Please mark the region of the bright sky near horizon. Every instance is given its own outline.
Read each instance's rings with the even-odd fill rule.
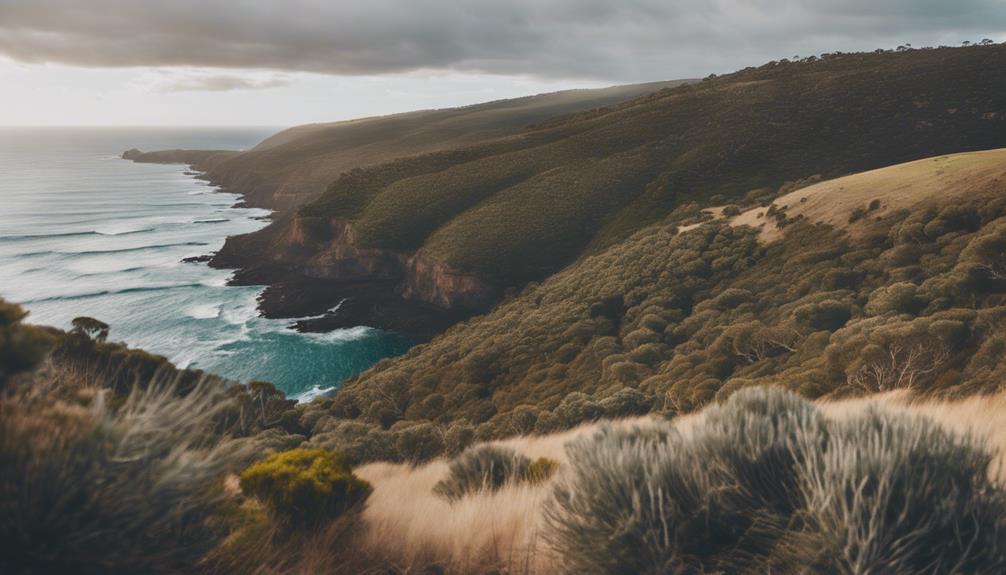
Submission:
[[[459,0],[370,0],[366,2],[295,0],[0,0],[0,125],[256,125],[279,126],[467,104],[570,88],[706,76],[795,55],[913,45],[959,45],[961,41],[1006,40],[1006,0]]]

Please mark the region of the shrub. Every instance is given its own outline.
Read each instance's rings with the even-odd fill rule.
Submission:
[[[624,388],[603,399],[598,403],[603,412],[605,417],[612,419],[640,415],[647,413],[652,407],[654,402],[653,397],[631,388]]]
[[[473,443],[475,436],[475,427],[466,423],[455,423],[448,428],[444,439],[446,454],[452,457],[457,456],[466,449]]]
[[[524,476],[529,484],[540,484],[545,482],[552,478],[558,470],[560,466],[559,462],[546,457],[541,457],[530,463]]]
[[[445,448],[445,440],[444,435],[436,424],[425,422],[403,428],[397,433],[396,446],[400,458],[415,464],[426,462],[442,454]]]
[[[601,408],[595,400],[583,392],[572,392],[565,396],[554,412],[559,420],[561,426],[568,428],[584,422],[594,420],[601,416]]]
[[[574,441],[566,447],[569,458],[568,470],[557,482],[553,495],[545,510],[547,529],[545,536],[558,552],[566,572],[601,573],[655,572],[672,567],[666,562],[671,551],[670,533],[663,529],[661,519],[664,509],[654,497],[664,500],[664,491],[652,489],[676,488],[675,493],[666,496],[682,496],[681,502],[694,501],[698,489],[689,485],[655,485],[653,476],[658,462],[667,462],[676,450],[673,446],[682,443],[681,437],[669,426],[662,426],[650,433],[640,428],[626,430],[605,426],[594,436]]]
[[[888,312],[903,313],[915,313],[926,306],[918,292],[918,287],[909,282],[899,282],[879,288],[871,293],[865,310],[872,315],[881,315]]]
[[[274,454],[248,468],[241,474],[240,485],[243,492],[260,500],[279,518],[292,526],[308,528],[316,527],[343,514],[364,501],[372,491],[370,485],[353,474],[340,454],[319,449],[296,449]]]
[[[0,571],[7,573],[165,573],[198,572],[201,559],[226,535],[213,528],[212,520],[228,497],[222,488],[222,476],[238,467],[249,451],[231,440],[212,440],[207,433],[221,398],[217,390],[204,386],[180,398],[170,386],[158,386],[134,393],[114,411],[100,393],[81,391],[72,402],[56,398],[70,390],[44,391],[45,381],[39,380],[31,395],[5,397],[0,403]],[[84,402],[88,394],[97,401]]]
[[[106,341],[109,334],[110,326],[102,321],[86,316],[80,316],[72,319],[73,332],[91,338],[97,342],[102,343]]]
[[[852,316],[851,305],[834,300],[827,300],[817,303],[805,304],[798,307],[794,310],[794,316],[798,322],[814,329],[834,331],[845,325]]]
[[[13,375],[31,370],[45,357],[52,345],[54,338],[41,329],[23,325],[22,321],[28,314],[20,306],[7,302],[0,297],[0,390],[2,390],[8,378]]]
[[[711,409],[703,426],[689,440],[667,428],[604,431],[593,438],[571,444],[568,449],[571,473],[558,483],[546,512],[552,541],[561,552],[571,573],[656,573],[684,569],[733,572],[752,567],[762,548],[778,537],[799,495],[792,475],[796,460],[793,440],[815,426],[819,418],[813,406],[791,394],[759,388],[738,392],[722,406]]]
[[[541,461],[532,463],[530,459],[510,448],[491,445],[483,445],[468,449],[451,462],[447,479],[443,479],[434,486],[433,492],[453,502],[457,501],[470,494],[485,491],[496,491],[508,484],[526,481],[532,477],[531,473],[532,465],[535,480],[542,480],[544,474],[548,472],[549,464]]]
[[[980,443],[966,436],[957,436],[922,418],[899,416],[872,410],[854,419],[835,424],[823,449],[811,449],[801,467],[801,480],[807,499],[805,513],[816,542],[808,545],[804,560],[812,558],[819,572],[874,573],[1001,573],[1006,571],[1006,548],[1002,545],[1006,530],[1006,499],[990,479],[993,455]]]
[[[604,428],[592,437],[579,439],[566,446],[570,461],[545,508],[546,536],[570,573],[753,573],[776,572],[850,573],[1000,573],[1006,560],[1006,548],[1002,544],[1006,519],[1006,499],[990,478],[992,455],[972,439],[953,435],[925,420],[874,412],[850,421],[829,421],[811,404],[787,392],[763,388],[740,390],[719,406],[711,407],[686,437],[667,424],[627,429]]]

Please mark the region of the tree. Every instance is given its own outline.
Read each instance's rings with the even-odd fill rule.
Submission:
[[[932,339],[905,342],[896,341],[883,346],[872,344],[863,349],[862,356],[863,360],[848,376],[848,384],[871,393],[889,391],[899,389],[913,389],[921,377],[934,372],[950,358],[950,351],[947,345]]]

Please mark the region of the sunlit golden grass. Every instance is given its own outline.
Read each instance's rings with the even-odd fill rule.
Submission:
[[[955,200],[971,199],[1001,192],[1002,182],[1006,177],[1006,148],[986,151],[944,155],[859,173],[823,182],[784,195],[772,202],[776,207],[784,210],[788,218],[803,216],[815,223],[820,222],[839,228],[849,228],[852,234],[862,233],[867,226],[850,226],[856,222],[866,222],[869,218],[850,218],[857,209],[867,213],[871,202],[877,201],[876,207],[868,212],[871,217],[886,216],[897,210],[916,207],[921,203],[938,201],[942,204]],[[768,208],[756,206],[731,220],[732,225],[746,225],[761,229],[759,236],[764,242],[781,238],[781,231],[767,212]]]

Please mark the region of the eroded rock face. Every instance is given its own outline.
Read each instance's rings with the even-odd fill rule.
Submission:
[[[475,311],[484,311],[489,309],[499,297],[499,290],[471,275],[460,274],[452,270],[445,264],[431,257],[421,250],[406,259],[405,273],[399,291],[405,299],[422,301],[450,309],[457,309]]]
[[[457,321],[488,310],[499,298],[499,290],[473,276],[458,273],[421,250],[417,252],[400,252],[359,246],[353,225],[342,220],[312,217],[289,216],[260,231],[230,238],[210,263],[216,268],[237,268],[233,283],[243,285],[268,285],[259,302],[260,311],[269,318],[299,318],[322,316],[297,321],[296,328],[307,331],[321,331],[363,325],[409,333],[424,339],[442,331]]]

